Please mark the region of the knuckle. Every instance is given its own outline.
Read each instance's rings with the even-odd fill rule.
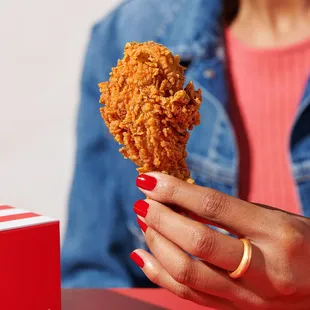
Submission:
[[[189,300],[191,295],[190,293],[190,289],[187,287],[183,285],[177,285],[175,288],[175,289],[174,293],[179,297],[183,299]]]
[[[149,280],[155,284],[159,285],[160,287],[161,282],[160,280],[161,278],[159,270],[155,269],[152,269],[152,273],[151,271],[148,275]]]
[[[191,264],[189,260],[190,259],[184,259],[177,263],[175,268],[172,270],[171,275],[173,279],[177,282],[181,284],[189,284],[191,283],[192,275],[192,271]]]
[[[266,310],[268,309],[272,309],[274,308],[270,308],[270,301],[265,296],[263,297],[253,292],[249,292],[247,289],[243,289],[239,287],[239,289],[234,289],[235,292],[237,290],[237,294],[234,295],[234,298],[236,298],[249,307],[245,308],[244,306],[244,309],[262,309]]]
[[[160,200],[164,201],[165,202],[171,202],[171,203],[176,199],[178,195],[180,190],[180,186],[181,186],[179,181],[180,180],[168,178],[170,179],[166,179],[162,180],[158,186],[159,191],[158,193],[160,196]]]
[[[180,190],[180,183],[176,180],[174,180],[170,182],[170,186],[168,187],[169,189],[166,194],[167,194],[168,197],[166,197],[169,201],[174,202],[172,201],[177,201],[177,198],[179,194]]]
[[[158,241],[159,236],[158,233],[157,233],[153,230],[148,230],[146,237],[146,241],[148,246],[150,249],[155,248],[159,240]]]
[[[302,250],[306,243],[306,235],[304,229],[305,224],[304,223],[294,219],[289,218],[284,220],[282,225],[278,228],[278,241],[281,248],[289,257]]]
[[[256,297],[252,299],[251,305],[255,307],[255,309],[260,309],[269,310],[274,309],[270,303],[267,299],[264,299],[260,297]]]
[[[151,220],[149,221],[151,222],[153,227],[158,231],[161,231],[162,219],[162,213],[160,212],[155,212],[152,216]]]
[[[210,190],[202,195],[200,199],[198,212],[202,215],[215,220],[220,218],[225,210],[225,208],[227,204],[227,197],[223,194],[219,192],[214,190]]]
[[[206,254],[209,257],[213,255],[215,249],[215,245],[214,238],[212,234],[206,231],[206,229],[195,229],[191,238],[191,243],[192,247],[191,252],[192,255],[199,257],[203,256],[205,258]]]
[[[277,278],[274,283],[274,285],[279,294],[283,296],[291,296],[295,294],[298,289],[297,286],[298,285],[294,282],[293,277],[290,273],[291,272],[285,272],[287,273],[283,273],[281,276],[277,276]]]

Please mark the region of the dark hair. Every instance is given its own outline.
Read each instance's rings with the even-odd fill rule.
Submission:
[[[226,25],[230,25],[231,23],[237,15],[239,8],[239,0],[222,0],[223,4],[223,20],[225,24]]]

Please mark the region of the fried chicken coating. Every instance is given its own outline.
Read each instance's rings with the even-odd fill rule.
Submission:
[[[200,90],[195,91],[191,82],[183,89],[185,81],[184,72],[185,68],[180,65],[180,58],[174,55],[164,46],[153,42],[137,43],[126,43],[123,59],[118,61],[117,66],[113,68],[108,82],[98,83],[101,94],[99,102],[105,105],[100,110],[102,117],[110,132],[114,136],[116,141],[124,146],[119,150],[125,157],[130,159],[139,167],[137,172],[142,173],[156,171],[169,174],[185,181],[190,180],[190,174],[186,162],[186,144],[189,138],[189,130],[200,123],[199,109],[202,99]]]

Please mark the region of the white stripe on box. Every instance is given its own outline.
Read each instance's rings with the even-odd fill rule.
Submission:
[[[21,209],[17,209],[13,208],[12,209],[8,209],[0,210],[0,217],[4,216],[13,215],[20,214],[29,213],[30,211],[25,210]]]
[[[29,218],[14,220],[0,223],[0,231],[10,230],[13,229],[26,227],[38,225],[47,223],[58,222],[58,221],[49,217],[45,216],[39,216],[35,217]]]

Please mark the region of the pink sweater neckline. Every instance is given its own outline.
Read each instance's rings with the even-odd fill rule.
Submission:
[[[243,199],[276,207],[294,213],[301,213],[301,208],[297,190],[292,173],[289,152],[289,142],[292,127],[310,70],[310,39],[294,44],[273,49],[267,48],[255,48],[248,46],[236,38],[229,29],[226,33],[227,56],[230,75],[233,90],[230,114],[234,126],[239,147],[240,162],[239,189],[240,197]]]

